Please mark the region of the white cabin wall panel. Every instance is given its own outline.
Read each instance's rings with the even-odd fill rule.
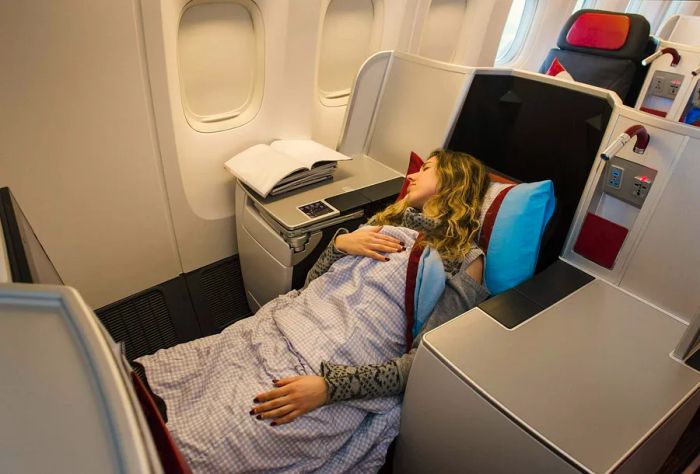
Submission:
[[[460,33],[464,23],[466,4],[466,0],[432,0],[422,31],[419,55],[433,59],[448,62],[452,62]]]
[[[410,53],[417,48],[418,44],[414,44],[414,37],[417,30],[416,26],[427,11],[426,0],[406,0],[403,6],[402,20],[397,27],[399,31],[396,48],[397,51],[406,52]],[[388,5],[396,5],[393,2]]]
[[[313,102],[313,130],[311,138],[316,141],[334,149],[338,146],[343,126],[348,97],[347,95],[332,97],[337,94],[325,95],[322,90],[323,79],[318,76],[324,73],[324,67],[321,63],[324,57],[331,57],[331,51],[325,48],[323,39],[327,37],[324,28],[329,27],[325,23],[326,8],[332,4],[331,0],[322,0],[318,17],[318,33],[319,43],[317,49],[316,68],[318,72],[315,77],[314,84],[316,96]],[[405,41],[405,35],[404,30],[409,24],[405,22],[406,11],[411,9],[416,0],[373,0],[374,22],[370,43],[364,56],[365,60],[377,51],[397,49],[401,41]],[[353,86],[355,78],[364,60],[358,66],[349,84]],[[346,91],[349,93],[351,87]]]
[[[408,38],[412,26],[416,8],[420,0],[411,0],[389,1],[385,0],[383,3],[384,19],[381,41],[378,49],[381,51],[392,50],[408,52]]]
[[[191,271],[236,253],[234,210],[234,184],[232,176],[224,170],[223,163],[235,154],[256,143],[268,143],[277,138],[310,137],[312,89],[308,84],[314,61],[314,49],[307,51],[315,42],[302,32],[317,31],[312,19],[319,0],[295,0],[293,10],[287,0],[259,0],[255,2],[262,16],[264,41],[264,82],[262,103],[258,112],[249,122],[234,128],[213,133],[196,132],[187,122],[182,105],[177,58],[177,38],[180,15],[188,0],[162,0],[158,2],[142,1],[145,36],[158,133],[174,224],[184,271]]]
[[[442,31],[444,37],[432,38],[432,21],[437,17],[432,6],[437,6],[439,11],[445,9],[444,1],[434,3],[429,0],[419,0],[414,8],[408,11],[412,17],[409,33],[404,33],[401,41],[408,41],[407,52],[461,65],[474,66],[492,66],[494,61],[503,28],[506,21],[512,0],[467,0],[463,6],[455,0],[447,6],[455,13],[458,5],[463,7],[461,12],[452,14],[459,16],[456,22],[451,22],[450,33]],[[405,21],[407,29],[409,24]]]
[[[0,129],[0,186],[10,186],[65,283],[77,288],[92,307],[99,307],[177,276],[181,271],[166,199],[154,131],[139,30],[138,6],[135,2],[83,1],[59,2],[4,2],[0,8],[0,57],[4,58],[1,78],[0,107],[7,118]]]
[[[367,154],[401,173],[405,172],[411,151],[415,151],[425,159],[432,150],[443,145],[449,131],[457,107],[461,106],[460,98],[466,83],[471,77],[471,69],[466,68],[397,53],[393,57],[374,120],[371,128]]]
[[[412,9],[406,11],[406,17],[404,23],[402,37],[402,41],[406,42],[406,52],[417,55],[419,54],[422,39],[423,27],[427,20],[431,3],[431,0],[416,0]]]
[[[700,233],[700,188],[692,177],[700,177],[700,138],[690,139],[681,153],[672,175],[665,187],[665,191],[655,209],[626,270],[620,285],[634,294],[641,295],[651,302],[688,322],[700,304],[700,295],[697,290],[700,286],[700,252],[698,248],[698,237]]]
[[[599,10],[603,10],[620,12],[624,12],[631,0],[596,0],[596,1],[592,8]]]
[[[452,63],[470,66],[493,66],[504,26],[507,19],[511,4],[511,0],[469,0],[466,5],[464,20],[460,35],[457,39],[457,45]]]

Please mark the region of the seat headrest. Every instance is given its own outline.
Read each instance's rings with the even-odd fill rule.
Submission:
[[[576,12],[569,18],[560,33],[557,43],[559,49],[598,55],[607,57],[624,59],[639,60],[643,58],[649,38],[650,26],[647,20],[642,15],[585,9]]]

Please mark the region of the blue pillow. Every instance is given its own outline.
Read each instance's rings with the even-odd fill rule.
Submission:
[[[532,277],[535,270],[542,236],[545,228],[555,209],[555,199],[552,180],[514,185],[494,183],[487,193],[484,205],[480,243],[486,254],[484,276],[485,283],[492,294],[497,294],[505,291]]]

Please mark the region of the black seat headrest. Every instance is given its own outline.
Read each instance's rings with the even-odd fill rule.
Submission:
[[[620,59],[641,60],[644,56],[649,39],[650,25],[644,16],[636,14],[584,9],[576,12],[569,18],[560,33],[557,44],[560,49]]]

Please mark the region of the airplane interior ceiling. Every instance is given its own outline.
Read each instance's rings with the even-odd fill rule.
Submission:
[[[160,0],[39,2],[29,1],[0,4],[0,57],[3,67],[0,107],[6,116],[0,129],[0,186],[10,186],[65,283],[76,288],[95,309],[237,253],[235,229],[233,178],[223,169],[223,162],[249,146],[282,138],[310,138],[335,149],[342,131],[349,93],[357,68],[374,53],[385,49],[423,55],[460,65],[493,67],[512,0],[230,0],[221,7],[205,0]],[[536,71],[576,4],[576,0],[540,1],[520,54],[506,66]],[[250,50],[245,74],[216,60],[216,54],[242,55],[233,48],[238,33]],[[222,92],[227,100],[217,101],[215,93],[224,85],[208,79],[211,66],[250,93],[246,96],[238,90]],[[594,8],[624,9],[625,0],[599,0]],[[681,13],[699,15],[700,2],[684,2]],[[206,21],[220,14],[232,20],[229,26]],[[229,39],[229,45],[214,49],[218,33]],[[213,54],[200,57],[197,47]],[[229,109],[217,110],[219,102]]]

